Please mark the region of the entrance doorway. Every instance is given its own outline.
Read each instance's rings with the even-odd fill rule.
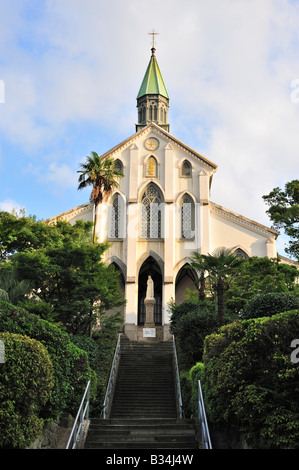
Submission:
[[[192,269],[189,268],[190,266],[187,262],[180,270],[177,275],[176,279],[175,290],[175,300],[176,304],[181,304],[185,299],[186,291],[187,287],[189,290],[198,292],[197,286],[199,281],[196,272]]]
[[[142,265],[139,272],[138,283],[138,325],[144,325],[145,321],[145,308],[144,301],[146,296],[147,284],[148,276],[151,275],[154,283],[154,297],[156,301],[154,313],[154,321],[156,325],[162,325],[162,275],[161,270],[158,264],[151,255],[149,256]]]

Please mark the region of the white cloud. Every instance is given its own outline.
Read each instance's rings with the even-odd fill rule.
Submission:
[[[46,173],[42,177],[42,179],[55,185],[56,186],[60,186],[65,189],[71,187],[75,187],[78,177],[75,172],[71,170],[71,168],[65,164],[59,166],[55,163],[51,163]]]
[[[7,199],[1,202],[0,203],[0,210],[6,212],[14,212],[19,213],[24,211],[25,213],[25,208],[19,203],[10,199]]]

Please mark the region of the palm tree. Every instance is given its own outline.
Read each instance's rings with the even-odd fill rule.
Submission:
[[[31,292],[33,288],[33,283],[29,280],[18,280],[16,268],[12,271],[4,270],[0,273],[0,300],[13,304],[17,304],[18,301],[26,298]]]
[[[198,300],[200,301],[204,301],[206,297],[206,285],[205,272],[206,268],[205,261],[202,255],[197,252],[194,252],[192,258],[193,260],[187,268],[193,269],[199,273],[199,282],[197,286],[197,282],[198,281],[194,282],[198,290]]]
[[[229,275],[233,274],[237,267],[241,264],[242,260],[237,258],[232,252],[231,250],[224,247],[220,247],[215,249],[212,254],[202,255],[197,252],[193,253],[191,266],[196,269],[201,273],[207,272],[212,286],[217,296],[217,305],[219,326],[224,325],[224,293],[228,286],[228,279]]]
[[[96,243],[96,234],[97,212],[98,205],[106,198],[109,196],[114,188],[119,186],[119,178],[124,176],[120,170],[115,169],[115,160],[108,156],[107,158],[103,159],[95,152],[91,152],[91,156],[87,157],[87,161],[80,165],[82,169],[77,172],[80,173],[78,181],[79,182],[78,189],[80,190],[85,188],[88,186],[92,186],[92,190],[90,199],[94,204],[94,215],[93,242]]]

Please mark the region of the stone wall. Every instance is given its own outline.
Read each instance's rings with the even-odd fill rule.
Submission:
[[[48,422],[45,423],[43,430],[41,434],[31,445],[28,449],[65,449],[73,424],[74,420],[72,416],[68,415],[64,415],[56,421]]]

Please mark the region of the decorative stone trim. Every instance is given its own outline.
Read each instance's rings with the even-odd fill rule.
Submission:
[[[228,220],[232,220],[235,223],[263,235],[264,236],[269,237],[269,233],[276,239],[279,233],[276,231],[263,225],[258,223],[251,219],[249,219],[241,215],[224,208],[223,207],[212,202],[210,202],[211,212],[216,214]]]
[[[65,221],[68,221],[80,214],[83,214],[89,212],[93,210],[93,203],[89,202],[64,212],[59,214],[58,215],[45,220],[45,222],[50,223],[56,223],[57,220],[61,219]]]

